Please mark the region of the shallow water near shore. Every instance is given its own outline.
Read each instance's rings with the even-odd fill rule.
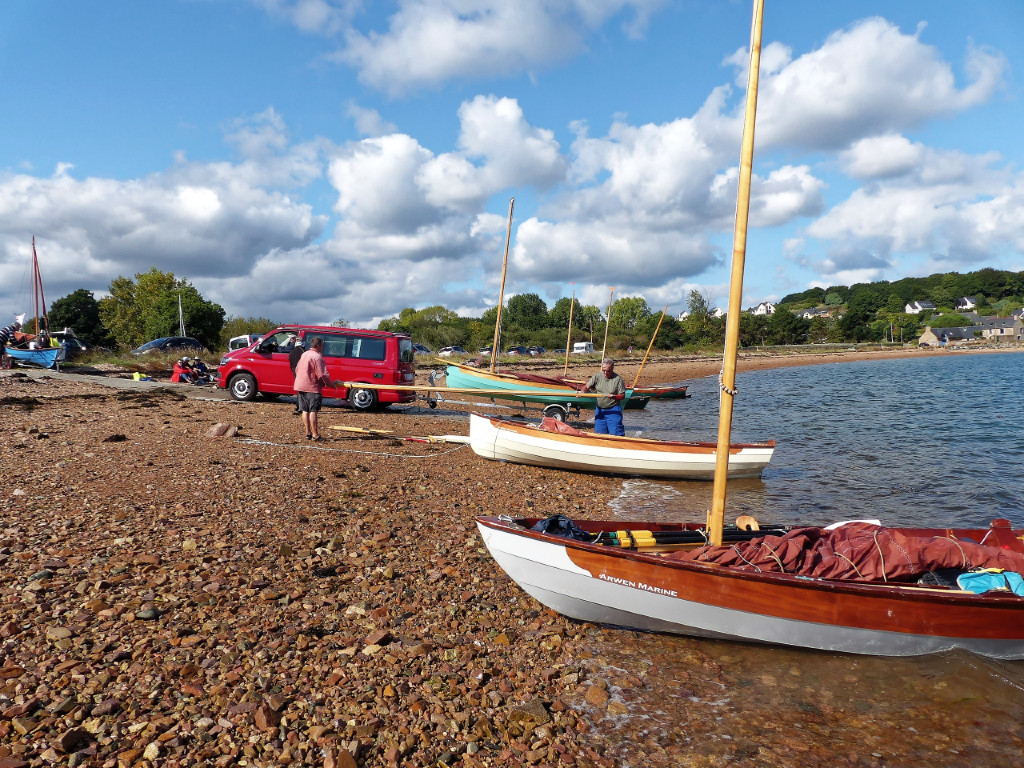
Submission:
[[[1024,662],[997,661],[959,652],[912,658],[876,658],[699,640],[600,627],[594,631],[589,649],[606,669],[614,696],[625,704],[628,714],[599,720],[599,726],[624,734],[618,757],[628,766],[695,765],[1007,766],[1021,764],[1024,712]],[[894,525],[985,525],[998,516],[1024,526],[1024,482],[1020,470],[1024,416],[1018,384],[1024,377],[1024,355],[994,355],[933,359],[883,360],[760,371],[739,376],[732,441],[778,440],[777,450],[762,479],[729,483],[726,520],[750,513],[763,522],[826,523],[841,519],[876,518]],[[718,381],[713,378],[691,381],[690,400],[650,404],[646,410],[627,412],[627,432],[662,438],[714,440],[718,413]],[[610,508],[620,520],[702,520],[711,502],[711,484],[627,479]]]

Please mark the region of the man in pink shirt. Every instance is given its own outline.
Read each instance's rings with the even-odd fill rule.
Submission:
[[[322,405],[322,390],[325,385],[333,385],[322,354],[324,343],[323,337],[313,336],[308,351],[303,353],[296,365],[294,387],[306,434],[306,439],[318,441],[322,439],[318,426],[318,414]]]

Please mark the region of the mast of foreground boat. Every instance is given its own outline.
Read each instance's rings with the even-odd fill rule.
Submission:
[[[667,312],[668,305],[666,305],[655,331],[651,338],[650,342],[639,369],[631,387],[635,389],[644,366],[645,365],[659,330]]]
[[[572,328],[573,312],[575,300],[574,281],[570,284],[573,286],[570,304],[570,310],[567,337],[567,341],[565,351],[565,364],[563,374],[563,376],[567,376],[569,356],[571,347]]]
[[[514,198],[510,198],[506,239],[504,254],[501,282],[495,327],[495,331],[491,354],[490,372],[494,374],[496,361],[500,351],[499,343],[504,290],[506,277],[508,256],[514,204]]]
[[[707,524],[710,543],[721,546],[726,493],[726,486],[736,373],[741,302],[749,210],[753,152],[764,0],[754,0],[747,90],[734,231],[733,256],[724,353],[721,377],[720,412],[712,507],[708,514]]]

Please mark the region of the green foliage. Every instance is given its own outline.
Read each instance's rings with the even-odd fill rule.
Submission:
[[[281,324],[263,317],[257,318],[252,317],[246,318],[231,316],[226,319],[220,334],[220,348],[226,348],[230,339],[234,337],[246,334],[264,334],[278,327]]]
[[[582,306],[579,300],[568,297],[564,297],[559,299],[549,311],[548,316],[548,326],[554,328],[562,327],[568,330],[570,311],[571,307],[572,322],[574,327],[579,327],[579,316]]]
[[[699,346],[708,346],[718,344],[723,337],[724,327],[724,322],[711,316],[710,296],[695,289],[690,291],[688,301],[689,315],[681,322],[682,340],[684,344]]]
[[[743,313],[740,318],[739,333],[739,344],[743,347],[749,347],[762,346],[766,344],[769,336],[768,326],[769,322],[769,316],[763,315],[754,315],[750,313]],[[791,314],[782,309],[775,314],[785,313]]]
[[[823,301],[824,305],[830,307],[836,307],[841,306],[844,302],[844,298],[841,292],[837,290],[832,290],[825,295]]]
[[[944,313],[927,321],[927,325],[933,328],[963,327],[973,325],[972,320],[959,313]]]
[[[548,321],[548,309],[545,302],[536,293],[528,293],[513,296],[508,300],[503,317],[503,324],[510,326],[517,326],[530,331],[537,330],[546,326]]]
[[[219,305],[206,301],[191,284],[184,280],[177,280],[172,273],[164,273],[153,267],[148,272],[136,274],[135,280],[120,275],[111,282],[108,296],[99,301],[99,312],[101,321],[120,347],[132,348],[152,339],[177,334],[179,330],[178,302],[180,297],[187,335],[193,336],[207,348],[216,348],[224,320],[224,310]]]
[[[810,324],[808,320],[790,312],[777,310],[769,319],[767,324],[768,338],[769,343],[774,345],[785,344],[801,344],[806,342]]]
[[[418,310],[411,308],[404,308],[398,316],[384,319],[378,325],[378,329],[398,333],[408,333],[414,342],[424,344],[435,351],[445,346],[458,345],[468,348],[471,344],[470,320],[461,317],[453,311],[439,305]]]
[[[641,297],[624,297],[614,301],[610,309],[609,330],[613,333],[626,333],[637,330],[645,320],[651,317],[651,312],[645,300]]]
[[[78,338],[91,345],[105,345],[110,343],[106,330],[100,320],[99,305],[92,292],[81,288],[53,302],[48,313],[51,331],[62,330],[66,327],[72,328]]]

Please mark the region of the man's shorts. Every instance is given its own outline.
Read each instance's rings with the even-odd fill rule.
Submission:
[[[320,412],[322,405],[322,394],[314,392],[309,392],[301,391],[297,393],[297,399],[298,407],[301,412]]]

